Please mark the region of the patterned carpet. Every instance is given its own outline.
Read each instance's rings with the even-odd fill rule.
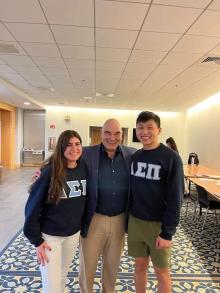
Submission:
[[[201,238],[194,222],[190,210],[187,214],[183,208],[182,212],[181,223],[176,234],[174,241],[172,259],[172,270],[173,292],[220,293],[220,229],[219,225],[215,227],[211,216]],[[41,284],[39,268],[36,261],[35,252],[33,248],[24,237],[20,231],[0,254],[0,293],[37,293],[41,292]],[[133,278],[133,263],[131,258],[127,256],[127,250],[125,249],[121,262],[117,283],[117,292],[135,292]],[[66,288],[66,292],[79,292],[77,277],[78,273],[78,253],[74,260],[69,274]],[[148,292],[156,292],[156,280],[151,266],[149,273]],[[97,271],[94,288],[94,292],[100,292],[100,264]]]

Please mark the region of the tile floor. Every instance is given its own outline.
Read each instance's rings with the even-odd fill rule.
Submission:
[[[23,167],[23,168],[11,170],[9,169],[3,168],[2,173],[2,178],[0,186],[0,248],[0,252],[10,240],[18,231],[22,227],[24,218],[24,207],[27,197],[27,191],[30,184],[32,176],[37,167]]]

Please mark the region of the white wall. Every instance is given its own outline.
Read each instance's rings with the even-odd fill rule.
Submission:
[[[199,112],[191,113],[193,114],[188,114],[187,119],[187,140],[186,151],[188,155],[191,152],[195,152],[198,154],[201,165],[205,165],[215,169],[220,170],[220,115],[219,117],[220,109],[220,104],[216,104],[203,109]]]
[[[16,145],[15,150],[15,159],[16,165],[20,166],[20,165],[22,161],[22,157],[23,139],[23,110],[19,108],[17,108],[16,115],[16,129],[15,133],[16,133],[15,141]]]
[[[105,110],[95,109],[93,110],[68,108],[68,112],[66,108],[60,108],[59,111],[56,108],[48,107],[46,111],[46,119],[45,140],[46,144],[45,153],[46,157],[49,155],[48,150],[48,137],[50,136],[58,138],[59,134],[64,130],[69,129],[73,129],[79,132],[81,136],[83,141],[83,145],[89,145],[90,141],[89,136],[89,126],[102,126],[105,120],[109,118],[114,118],[118,119],[123,127],[128,128],[128,145],[133,146],[137,148],[141,148],[141,143],[132,143],[132,131],[135,126],[136,117],[140,111],[114,110]],[[169,115],[166,113],[158,113],[161,118],[162,131],[160,139],[164,144],[167,137],[172,136],[176,140],[181,156],[185,155],[184,154],[184,144],[185,122],[185,114],[177,113],[173,115]],[[70,115],[71,121],[67,122],[63,119],[67,115]],[[55,125],[55,129],[51,129],[50,127],[51,123]]]

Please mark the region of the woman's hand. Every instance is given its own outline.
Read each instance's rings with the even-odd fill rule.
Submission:
[[[51,251],[51,247],[44,241],[40,246],[36,247],[36,252],[38,261],[40,265],[44,266],[46,262],[49,262],[49,260],[46,254],[46,249],[50,251]]]

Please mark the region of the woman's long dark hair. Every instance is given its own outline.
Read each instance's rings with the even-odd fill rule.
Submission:
[[[178,153],[179,153],[177,146],[173,138],[171,137],[170,137],[166,139],[166,143],[170,145],[170,148]]]
[[[82,140],[80,136],[77,131],[71,130],[67,130],[63,132],[59,136],[54,153],[46,160],[42,164],[41,168],[42,170],[45,166],[46,165],[51,165],[52,169],[52,173],[51,178],[50,185],[48,193],[48,202],[53,203],[58,203],[60,199],[61,194],[65,179],[65,171],[67,167],[67,160],[64,155],[64,153],[68,144],[70,139],[73,137],[75,137],[79,139],[80,143],[82,143]]]

